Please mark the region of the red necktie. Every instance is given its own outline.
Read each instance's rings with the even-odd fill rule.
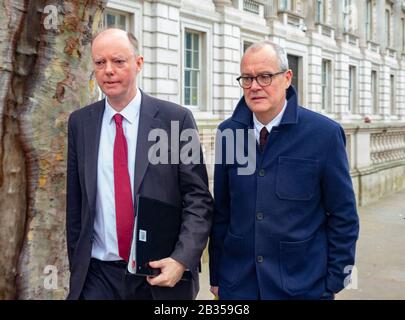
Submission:
[[[128,169],[128,155],[127,144],[122,125],[123,116],[115,113],[114,118],[116,126],[116,133],[114,145],[114,186],[116,215],[116,225],[119,255],[128,262],[134,223],[134,211],[131,188],[130,179]]]
[[[266,127],[263,127],[260,132],[260,136],[259,140],[260,148],[261,152],[263,152],[268,139],[269,133]]]

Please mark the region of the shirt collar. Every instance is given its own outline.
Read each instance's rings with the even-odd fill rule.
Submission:
[[[269,133],[271,132],[272,127],[278,126],[280,123],[284,113],[286,109],[287,104],[287,100],[286,99],[283,107],[281,111],[271,122],[266,125],[264,125],[257,119],[255,114],[253,112],[253,119],[254,125],[257,131],[260,132],[263,127],[266,127]]]
[[[113,119],[113,116],[118,113],[122,115],[128,122],[132,124],[136,119],[138,115],[140,109],[141,101],[141,92],[138,87],[137,90],[135,97],[130,101],[126,107],[119,112],[112,108],[108,101],[108,98],[105,99],[105,111],[107,116],[107,120],[108,118],[110,124]]]

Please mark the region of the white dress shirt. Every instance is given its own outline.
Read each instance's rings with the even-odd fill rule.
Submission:
[[[255,131],[255,136],[258,143],[260,144],[260,132],[263,127],[266,127],[269,133],[270,133],[272,129],[274,126],[278,126],[280,123],[286,108],[287,104],[287,100],[286,99],[283,108],[279,114],[269,123],[266,125],[262,124],[256,117],[254,113],[253,114],[253,120]]]
[[[118,245],[116,227],[115,198],[114,193],[114,178],[113,157],[114,143],[116,131],[115,121],[113,117],[117,112],[110,105],[106,97],[101,130],[98,156],[97,175],[96,214],[94,224],[94,238],[91,257],[105,261],[122,260],[118,252]],[[128,168],[131,186],[132,195],[134,200],[134,176],[137,138],[139,121],[139,114],[141,102],[141,93],[138,88],[136,95],[120,113],[123,117],[123,130],[126,138],[128,149]]]

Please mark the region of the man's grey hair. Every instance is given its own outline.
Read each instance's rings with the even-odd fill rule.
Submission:
[[[287,54],[284,48],[279,45],[272,42],[268,40],[263,40],[254,43],[248,47],[244,54],[244,55],[250,51],[257,51],[263,48],[264,47],[269,46],[273,48],[276,53],[281,71],[286,71],[289,69],[289,65],[288,61]]]
[[[135,55],[136,56],[138,56],[140,54],[139,49],[139,43],[137,39],[133,33],[126,31],[122,30],[125,32],[126,32],[128,39],[133,48]],[[97,37],[99,35],[105,31],[110,30],[117,29],[115,28],[106,28],[98,32],[93,36],[91,45]]]

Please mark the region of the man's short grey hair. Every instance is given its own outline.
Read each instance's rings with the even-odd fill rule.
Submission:
[[[284,48],[279,45],[272,42],[268,40],[263,40],[254,43],[247,48],[244,55],[248,52],[251,51],[257,51],[261,49],[266,46],[269,46],[273,48],[279,61],[280,72],[281,71],[286,71],[289,69],[289,65],[288,61],[287,54]]]
[[[139,49],[139,44],[137,39],[133,33],[126,31],[125,31],[127,35],[129,41],[133,48],[135,55],[136,56],[138,56],[140,54]],[[102,30],[101,30],[94,35],[92,39],[92,43],[91,43],[92,45],[94,41],[97,37],[99,35],[103,32],[112,29],[117,29],[115,28],[106,28]]]

